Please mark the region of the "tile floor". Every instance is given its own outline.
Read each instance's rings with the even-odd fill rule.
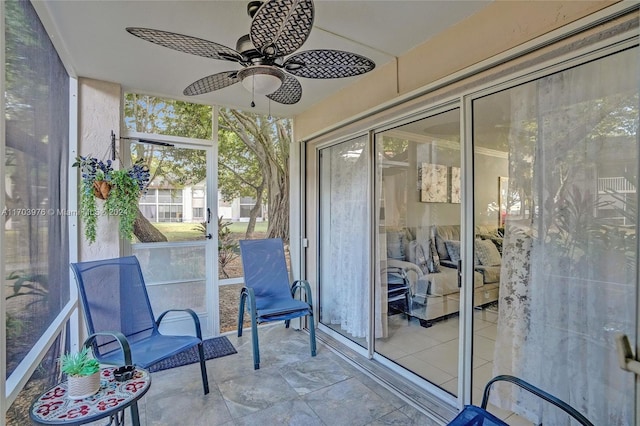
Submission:
[[[302,425],[306,426],[319,425],[418,425],[429,426],[442,424],[408,403],[391,390],[369,376],[319,341],[317,357],[311,359],[307,333],[284,328],[282,323],[260,328],[261,356],[261,369],[254,371],[252,367],[251,332],[238,339],[235,335],[228,336],[239,353],[207,362],[211,392],[203,396],[198,364],[152,373],[152,387],[139,404],[141,425]],[[127,424],[131,420],[127,409]]]
[[[459,317],[455,315],[446,319],[436,322],[430,328],[421,327],[417,321],[407,322],[403,315],[394,315],[389,318],[389,337],[376,340],[376,350],[386,357],[435,384],[453,395],[457,395],[457,385],[459,350]],[[475,405],[480,405],[485,384],[493,377],[493,361],[497,329],[497,312],[485,309],[474,309],[474,333],[472,391],[472,400]],[[511,425],[531,425],[531,423],[510,412],[490,406],[490,411]]]

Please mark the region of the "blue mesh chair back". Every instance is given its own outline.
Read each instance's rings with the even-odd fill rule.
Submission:
[[[248,311],[251,317],[254,354],[254,368],[259,369],[259,354],[257,324],[265,322],[284,320],[287,328],[291,319],[304,316],[309,316],[308,326],[310,334],[312,356],[315,356],[316,348],[314,324],[311,292],[308,282],[300,279],[291,284],[287,268],[283,242],[280,238],[255,240],[240,240],[240,249],[244,274],[245,286],[241,292],[239,311],[238,330],[238,336],[242,336],[242,327],[245,305],[248,304]],[[304,291],[306,301],[295,299],[294,296],[299,288],[301,300]]]
[[[156,363],[189,349],[198,351],[205,394],[209,392],[199,318],[191,309],[174,309],[164,312],[156,318],[153,312],[138,259],[134,256],[123,257],[70,264],[77,282],[84,315],[95,357],[102,363],[122,365],[128,360],[139,367],[146,368]],[[159,323],[169,311],[182,311],[188,313],[194,321],[194,335],[164,335],[159,332]]]
[[[158,332],[144,281],[138,261],[135,256],[102,260],[72,264],[75,273],[79,284],[79,289],[89,333],[112,330],[117,330],[126,336],[130,344],[150,337]],[[115,338],[106,336],[98,336],[94,348],[97,357],[101,357],[119,349],[119,345]]]

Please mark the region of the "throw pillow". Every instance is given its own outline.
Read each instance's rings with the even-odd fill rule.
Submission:
[[[461,260],[460,259],[460,241],[449,240],[445,240],[444,242],[447,250],[448,255],[452,262],[456,263]]]
[[[475,243],[476,256],[482,265],[489,266],[499,266],[501,263],[501,257],[499,252],[494,243],[490,240],[483,240],[477,239]]]
[[[429,263],[424,253],[424,251],[422,245],[418,243],[415,248],[416,256],[416,263],[423,273],[424,274],[428,274],[426,273],[430,272]]]
[[[398,260],[405,260],[404,234],[403,232],[398,231],[396,232],[388,232],[386,236],[387,236],[387,257]]]
[[[429,270],[433,273],[440,272],[440,259],[437,250],[436,246],[435,241],[432,237],[430,240],[430,244],[431,262]]]

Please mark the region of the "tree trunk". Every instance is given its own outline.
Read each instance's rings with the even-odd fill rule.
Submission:
[[[289,197],[288,176],[277,175],[270,179],[269,196],[269,221],[267,233],[267,238],[282,238],[285,242],[289,242]]]
[[[168,240],[166,236],[155,227],[153,225],[142,213],[138,208],[136,219],[134,223],[134,234],[138,239],[139,241],[144,243],[151,242],[167,242]]]
[[[261,210],[263,193],[264,191],[264,184],[256,188],[256,202],[250,211],[250,216],[245,236],[246,239],[251,239],[255,230],[256,219],[258,214]]]

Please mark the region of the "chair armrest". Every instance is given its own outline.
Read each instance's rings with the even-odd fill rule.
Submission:
[[[83,346],[88,348],[92,346],[97,336],[110,336],[115,337],[119,344],[124,354],[124,359],[125,365],[132,365],[132,362],[130,346],[126,337],[122,333],[115,331],[111,332],[97,332],[92,334],[84,341]]]
[[[457,269],[458,267],[457,263],[449,260],[440,260],[440,265],[445,267],[450,268]]]
[[[585,417],[575,409],[562,400],[523,380],[513,376],[507,375],[499,375],[490,380],[486,385],[484,391],[481,406],[482,409],[486,409],[488,403],[491,386],[496,382],[500,381],[504,381],[512,383],[550,403],[564,411],[584,426],[593,426],[593,424]]]
[[[395,259],[387,259],[387,268],[384,268],[382,272],[386,272],[386,269],[391,267],[395,268],[399,268],[404,269],[405,273],[414,272],[418,278],[424,275],[422,271],[416,264],[406,261],[399,260]]]
[[[300,289],[300,290],[304,289],[306,298],[306,302],[311,306],[313,306],[312,301],[311,287],[310,286],[307,280],[297,280],[292,283],[291,290],[292,297],[296,298],[295,297],[296,290]]]
[[[160,314],[160,315],[156,321],[156,326],[159,327],[162,320],[167,313],[172,312],[186,312],[190,314],[194,322],[195,327],[196,335],[202,341],[201,325],[198,317],[196,313],[191,309],[187,308],[185,309],[171,309],[167,310]]]

